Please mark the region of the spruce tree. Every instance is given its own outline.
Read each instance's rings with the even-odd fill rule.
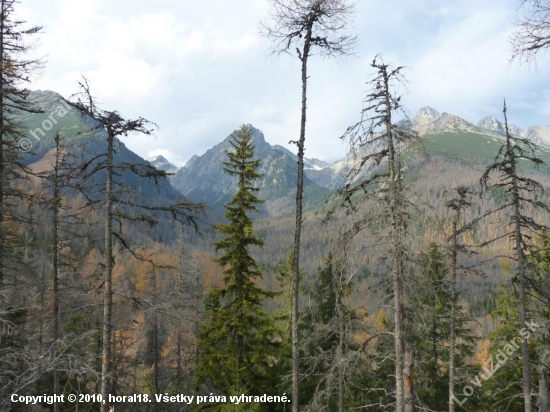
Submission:
[[[448,391],[446,373],[442,365],[448,356],[447,339],[449,335],[449,315],[451,308],[451,291],[446,281],[447,267],[444,254],[436,244],[431,243],[426,252],[422,252],[420,257],[421,271],[411,284],[410,302],[412,307],[409,314],[413,317],[406,325],[406,330],[410,328],[409,332],[415,358],[422,366],[415,375],[415,390],[420,399],[435,410],[446,410],[447,400],[445,395]]]
[[[262,274],[249,249],[253,247],[263,247],[263,241],[253,231],[253,222],[247,214],[258,211],[257,205],[263,202],[256,195],[259,189],[252,184],[262,176],[258,171],[260,160],[254,160],[254,147],[250,128],[244,125],[231,136],[230,142],[233,151],[226,150],[228,160],[223,162],[224,172],[238,179],[238,187],[236,195],[228,204],[224,205],[227,223],[216,225],[216,230],[225,237],[214,243],[216,252],[223,251],[224,255],[214,260],[223,268],[223,286],[214,288],[208,294],[205,301],[205,322],[201,325],[199,333],[199,361],[196,374],[198,384],[212,385],[211,390],[216,390],[226,395],[238,394],[257,395],[273,393],[271,368],[276,360],[278,344],[277,333],[273,318],[262,307],[262,301],[274,295],[258,286],[257,281],[262,278]]]
[[[312,279],[305,294],[309,295],[308,304],[304,305],[304,315],[299,327],[305,332],[302,342],[301,367],[305,375],[302,379],[301,403],[308,405],[307,410],[316,411],[334,411],[343,412],[348,408],[363,405],[361,397],[357,398],[357,394],[346,389],[350,387],[356,387],[363,379],[364,360],[356,336],[360,333],[364,333],[364,318],[357,309],[351,307],[349,299],[352,292],[354,275],[349,273],[347,263],[344,259],[335,257],[330,251],[324,258],[324,265],[318,269],[316,277]]]

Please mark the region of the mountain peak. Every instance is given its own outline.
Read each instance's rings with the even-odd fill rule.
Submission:
[[[159,162],[168,163],[168,160],[164,157],[162,155],[159,155],[152,157],[147,160],[152,163],[155,162]]]
[[[157,155],[148,159],[151,165],[160,170],[165,171],[171,173],[178,171],[178,167],[169,162],[165,157],[161,155]]]
[[[500,132],[503,132],[504,130],[502,123],[497,119],[493,116],[486,116],[477,123],[477,127],[488,130]]]
[[[416,119],[420,119],[435,120],[439,119],[442,115],[437,111],[429,106],[424,106],[417,112]]]
[[[256,128],[252,125],[251,124],[247,124],[247,125],[250,129],[252,133],[252,140],[255,144],[256,145],[261,145],[266,144],[265,137],[262,131]]]

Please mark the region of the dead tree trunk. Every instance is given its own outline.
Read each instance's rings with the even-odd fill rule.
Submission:
[[[499,174],[499,181],[491,186],[504,189],[507,199],[506,204],[499,210],[507,209],[510,214],[510,222],[507,235],[512,239],[514,254],[510,257],[516,264],[517,275],[512,280],[518,285],[519,297],[519,312],[520,330],[526,329],[527,311],[527,290],[526,268],[527,264],[525,252],[528,246],[527,242],[533,234],[550,229],[545,225],[537,222],[533,217],[526,214],[526,205],[546,212],[550,212],[550,207],[537,199],[544,191],[543,186],[538,182],[526,176],[520,176],[519,172],[518,161],[527,161],[536,165],[540,165],[544,163],[536,154],[536,145],[529,140],[511,136],[508,128],[505,101],[503,110],[506,141],[500,150],[496,162],[487,168],[481,179],[482,187],[488,186],[490,176],[495,172]],[[532,391],[528,340],[523,338],[521,343],[522,363],[522,378],[525,412],[533,412],[531,389]]]
[[[403,312],[402,297],[403,251],[400,245],[403,240],[401,234],[403,227],[402,219],[398,210],[399,194],[398,173],[396,163],[396,158],[393,134],[393,128],[391,112],[392,108],[392,104],[390,100],[389,79],[387,69],[382,72],[383,78],[383,85],[385,96],[385,132],[387,137],[388,155],[388,171],[389,201],[391,232],[390,236],[393,284],[394,304],[394,326],[395,360],[396,398],[396,412],[404,412],[403,360],[404,347],[403,344]]]
[[[342,292],[343,288],[341,284],[341,275],[338,286],[337,303],[336,301],[338,318],[339,334],[339,341],[337,351],[338,379],[338,412],[345,412],[345,372],[344,357],[346,334],[346,317],[344,312],[343,303],[344,296]]]
[[[349,16],[354,13],[353,5],[348,5],[346,1],[304,0],[271,0],[273,8],[272,12],[273,24],[263,24],[263,34],[274,42],[273,52],[277,54],[289,51],[295,44],[298,56],[301,60],[302,88],[301,118],[300,135],[299,140],[295,142],[298,148],[298,158],[296,204],[296,222],[294,238],[293,273],[294,273],[293,286],[291,326],[292,352],[292,412],[299,412],[299,390],[300,386],[299,357],[299,340],[298,321],[299,317],[300,247],[302,220],[304,173],[304,157],[307,102],[307,64],[313,48],[319,49],[320,53],[328,56],[337,55],[346,55],[350,53],[356,41],[355,37],[346,36],[341,33],[347,26]]]
[[[520,198],[515,158],[511,157],[509,166],[511,170],[512,184],[513,217],[515,236],[515,248],[518,266],[519,295],[520,313],[520,328],[526,327],[527,316],[526,311],[526,261],[523,246],[523,237],[521,229],[522,223],[522,218],[520,208]],[[525,412],[532,412],[531,381],[529,359],[529,351],[527,339],[522,339],[521,345],[522,355],[523,388],[525,404]],[[511,143],[508,136],[507,142],[508,151],[511,152]],[[507,136],[508,130],[506,116],[506,111],[504,111],[506,130]]]
[[[349,139],[356,162],[347,175],[345,184],[339,191],[343,198],[341,205],[356,213],[359,209],[355,204],[363,200],[380,202],[381,212],[376,218],[362,219],[354,225],[360,228],[366,226],[377,227],[381,219],[390,225],[379,233],[386,245],[393,289],[395,378],[395,411],[404,412],[403,358],[404,354],[403,323],[403,281],[407,256],[405,239],[407,234],[407,214],[405,209],[409,203],[405,198],[399,159],[400,150],[404,147],[420,142],[420,137],[415,131],[392,124],[392,113],[404,110],[400,103],[402,97],[394,95],[393,89],[405,80],[401,72],[402,67],[394,67],[384,63],[377,56],[371,65],[377,71],[368,82],[371,88],[364,101],[365,107],[360,121],[349,127],[343,137]],[[365,169],[377,165],[380,171],[371,174],[366,178],[361,175]],[[361,230],[353,228],[346,236],[353,237]],[[382,165],[383,160],[387,160],[387,164]]]
[[[405,407],[405,412],[414,412],[414,396],[413,375],[414,369],[413,356],[413,352],[411,347],[407,347],[405,353],[404,378],[404,385]]]
[[[539,412],[549,412],[549,401],[548,397],[549,391],[548,375],[545,367],[543,365],[540,369],[539,386]]]
[[[304,150],[307,107],[307,62],[309,57],[313,22],[310,22],[307,28],[303,50],[301,55],[302,65],[302,93],[300,139],[297,143],[298,151],[297,185],[296,198],[296,214],[294,244],[292,313],[292,322],[291,326],[292,340],[292,408],[293,412],[299,412],[300,374],[299,369],[299,334],[298,325],[299,321],[300,263],[300,248],[302,221],[303,193],[304,171]]]
[[[62,152],[59,133],[56,133],[55,137],[56,151],[53,180],[53,254],[52,258],[53,262],[53,322],[54,358],[57,358],[57,347],[60,336],[59,319],[59,304],[60,300],[59,291],[59,231],[60,222],[59,219],[60,197],[60,172]],[[60,394],[59,379],[59,373],[56,367],[53,374],[54,384],[54,394]],[[54,412],[59,412],[59,402],[54,402]]]
[[[107,126],[107,131],[106,192],[105,241],[104,274],[103,315],[102,342],[102,363],[101,386],[101,394],[104,400],[108,400],[110,379],[111,345],[112,315],[112,296],[113,298],[112,285],[113,251],[112,230],[113,208],[114,195],[113,192],[113,170],[114,138],[113,131]],[[108,403],[106,402],[101,404],[101,412],[108,412]]]
[[[458,227],[461,217],[462,208],[466,206],[464,198],[467,189],[462,188],[458,188],[459,198],[454,199],[447,204],[448,207],[454,210],[454,214],[452,218],[452,232],[451,236],[450,263],[451,299],[450,316],[449,324],[450,332],[449,355],[449,412],[455,412],[455,396],[454,392],[455,382],[455,365],[456,343],[456,320],[457,288],[456,281],[457,275],[458,253],[458,235],[459,237]]]

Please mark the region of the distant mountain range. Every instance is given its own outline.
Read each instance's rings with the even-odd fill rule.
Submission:
[[[222,172],[222,162],[226,159],[225,150],[230,149],[229,136],[203,154],[193,156],[186,165],[179,169],[162,156],[156,156],[146,161],[128,149],[122,142],[118,142],[117,160],[148,163],[173,175],[169,178],[171,186],[165,178],[161,183],[164,198],[174,198],[178,196],[175,189],[191,201],[204,202],[216,207],[228,202],[236,192],[236,180]],[[460,158],[467,162],[477,158],[492,158],[502,141],[504,131],[502,123],[493,116],[485,117],[475,125],[452,114],[441,113],[430,107],[422,107],[414,117],[401,122],[401,126],[411,128],[424,137],[429,151],[450,158]],[[27,164],[38,163],[54,147],[53,136],[55,130],[59,130],[67,145],[75,147],[86,140],[91,154],[97,152],[105,140],[95,133],[91,133],[91,120],[81,116],[74,107],[62,116],[59,108],[65,101],[59,94],[49,91],[33,91],[28,98],[45,113],[23,113],[21,117],[33,146],[26,159]],[[267,201],[262,210],[262,216],[273,216],[291,214],[293,210],[297,172],[296,167],[297,155],[283,146],[269,144],[260,130],[251,125],[257,157],[262,160],[261,172],[265,175],[259,180],[260,196]],[[314,208],[329,194],[342,184],[355,161],[353,154],[349,153],[344,159],[331,163],[313,158],[305,159],[305,197],[306,208]],[[550,126],[533,126],[525,130],[510,124],[511,134],[530,139],[546,148],[550,143]],[[122,178],[138,184],[132,176],[126,176]],[[154,188],[144,187],[142,193],[150,193]]]
[[[237,187],[232,179],[222,173],[221,163],[229,146],[228,137],[201,156],[195,155],[183,168],[179,169],[172,181],[175,188],[193,200],[202,201],[217,205],[228,201]],[[262,189],[262,196],[268,200],[273,200],[293,191],[295,183],[297,155],[283,147],[267,143],[263,134],[260,130],[253,128],[257,156],[264,161],[262,171],[266,174],[259,185]],[[470,134],[494,138],[502,138],[504,134],[502,123],[490,116],[479,121],[477,126],[457,116],[446,113],[441,113],[427,106],[420,109],[414,118],[403,121],[401,125],[417,131],[421,136],[446,134],[450,133],[454,136]],[[332,191],[338,188],[344,181],[355,160],[350,152],[344,159],[330,164],[318,159],[305,159],[306,186],[315,184],[320,187]],[[528,138],[539,144],[546,145],[550,143],[550,126],[534,126],[525,131],[511,124],[510,129],[512,134]]]

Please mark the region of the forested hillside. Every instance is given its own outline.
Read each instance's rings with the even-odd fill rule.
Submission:
[[[285,117],[278,108],[247,104],[247,113],[260,123],[234,118],[234,129],[205,136],[197,152],[173,156],[179,144],[209,122],[207,109],[193,124],[179,127],[174,147],[145,152],[133,149],[162,134],[162,125],[133,113],[139,108],[183,98],[162,83],[142,101],[137,94],[149,85],[133,83],[128,96],[117,96],[115,81],[104,87],[88,75],[75,76],[72,94],[33,89],[36,73],[48,63],[31,55],[44,28],[26,24],[18,14],[23,1],[0,0],[0,411],[115,411],[432,412],[548,412],[550,361],[550,151],[550,125],[516,126],[515,114],[524,109],[513,99],[495,101],[501,116],[485,113],[478,123],[425,105],[410,117],[406,105],[407,69],[378,54],[368,56],[368,77],[356,79],[365,94],[355,102],[340,101],[339,115],[356,106],[356,117],[332,139],[346,147],[346,154],[327,161],[309,155],[311,146],[331,144],[311,112],[319,108],[314,77],[327,75],[313,69],[319,56],[346,60],[353,58],[359,39],[353,32],[357,4],[342,0],[268,0],[258,30],[276,61],[292,55],[301,98],[293,116]],[[532,61],[547,46],[550,8],[545,1],[520,1],[526,13],[517,23],[512,59]],[[140,72],[161,43],[173,39],[166,32],[149,30],[155,19],[129,30],[140,38],[144,58],[125,72],[126,77]],[[120,98],[131,100],[130,116],[112,105]],[[181,67],[159,70],[167,84]],[[217,37],[209,52],[216,56],[226,44]],[[188,41],[198,47],[207,39],[195,33]],[[288,136],[283,125],[296,124],[296,135]],[[193,76],[215,70],[202,63]],[[344,96],[334,87],[327,94],[331,100]],[[229,43],[240,54],[248,42]],[[167,29],[172,19],[156,15]],[[265,86],[252,82],[255,96]],[[264,135],[262,121],[273,133]],[[112,28],[110,41],[120,40]],[[193,47],[181,54],[192,56]]]

